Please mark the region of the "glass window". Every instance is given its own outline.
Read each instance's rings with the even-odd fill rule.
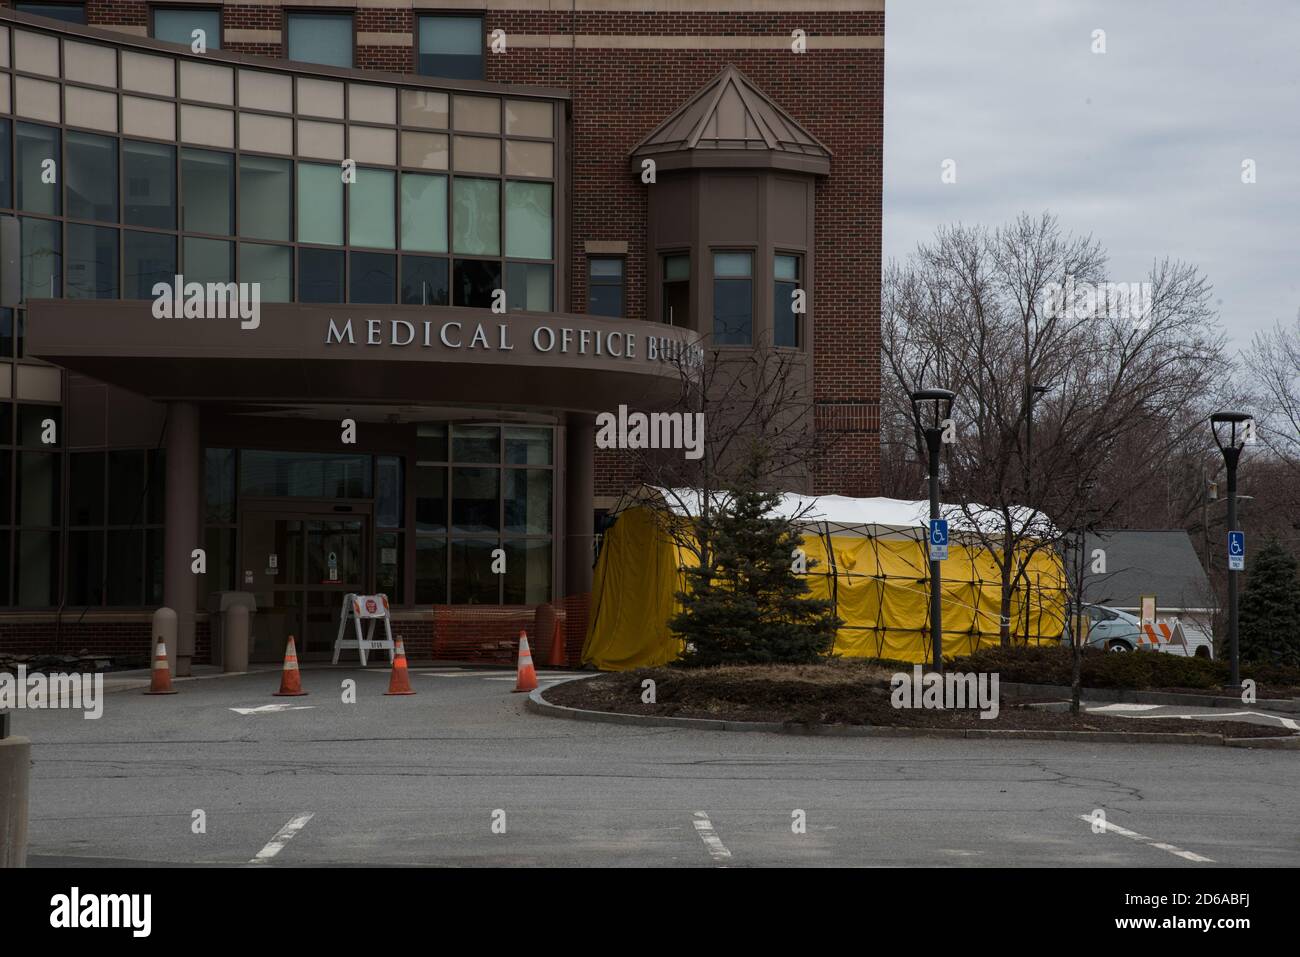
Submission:
[[[186,281],[222,283],[233,281],[234,277],[233,254],[233,244],[227,241],[206,239],[186,236],[183,241],[183,252],[184,256],[183,271]]]
[[[507,182],[506,187],[506,255],[512,258],[550,259],[552,254],[552,220],[551,205],[552,185],[544,183],[524,182]]]
[[[57,526],[60,521],[60,498],[59,453],[23,451],[17,453],[18,465],[17,488],[17,523],[25,526],[46,527]]]
[[[375,574],[376,586],[379,593],[388,595],[391,604],[400,604],[403,600],[403,560],[402,535],[397,532],[382,532],[375,535],[376,549]]]
[[[369,498],[372,490],[371,456],[357,453],[299,452],[245,450],[240,453],[239,490],[243,495],[339,498]]]
[[[689,254],[664,255],[662,262],[663,283],[662,288],[662,321],[671,325],[686,326],[691,325],[690,292],[690,265]]]
[[[351,14],[317,13],[287,13],[288,59],[308,63],[315,63],[346,68],[353,68],[353,19]]]
[[[425,75],[462,79],[484,79],[484,49],[485,43],[483,21],[478,17],[454,16],[420,16],[418,20],[418,73]]]
[[[508,268],[507,306],[511,310],[542,311],[550,311],[552,307],[552,270],[549,264],[510,262]]]
[[[491,571],[493,549],[500,547],[496,540],[463,540],[451,542],[451,564],[450,601],[454,604],[499,604],[500,576]]]
[[[713,334],[714,344],[750,344],[752,340],[752,252],[715,252],[713,256],[714,266],[713,307],[714,317]]]
[[[552,461],[552,430],[547,427],[515,426],[504,426],[505,446],[505,460],[507,464],[518,465],[550,465]]]
[[[118,297],[118,230],[113,227],[99,227],[69,223],[67,227],[67,297],[72,298],[113,299]]]
[[[454,266],[454,305],[481,308],[491,308],[495,289],[501,288],[501,266],[500,262],[456,259]]]
[[[445,538],[435,538],[418,536],[416,540],[415,597],[416,604],[445,604],[447,600],[447,543]]]
[[[496,256],[500,254],[500,184],[498,180],[477,179],[457,177],[453,183],[453,242],[455,252],[472,255]]]
[[[62,295],[60,225],[58,221],[33,219],[24,217],[21,221],[22,273],[23,299],[58,298]]]
[[[542,469],[507,469],[503,472],[505,477],[504,500],[505,532],[517,534],[549,534],[551,530],[551,471]]]
[[[397,257],[392,254],[357,251],[350,254],[350,288],[349,301],[356,303],[391,304],[395,302]]]
[[[168,8],[154,8],[153,13],[153,38],[192,47],[194,40],[193,31],[202,29],[204,42],[208,50],[221,49],[221,11],[213,9]]]
[[[0,206],[12,208],[12,172],[11,168],[12,156],[10,147],[11,143],[11,125],[9,119],[0,119]],[[0,588],[5,587],[4,583],[0,583]]]
[[[85,7],[82,3],[23,3],[14,3],[14,8],[17,12],[46,17],[76,24],[86,24]]]
[[[146,482],[147,486],[147,506],[146,523],[162,525],[165,519],[165,464],[166,452],[165,448],[149,449],[146,454],[147,466]]]
[[[344,299],[344,252],[340,250],[329,250],[304,247],[299,249],[298,301],[305,303],[342,303]]]
[[[774,344],[778,346],[796,347],[800,345],[799,324],[799,314],[795,312],[795,296],[800,287],[800,257],[792,255],[776,255],[774,262]]]
[[[377,461],[377,485],[375,511],[375,521],[379,528],[394,528],[401,527],[403,523],[403,459],[393,456],[380,456]]]
[[[25,530],[17,533],[16,565],[16,603],[22,607],[48,607],[56,604],[59,560],[58,532]]]
[[[234,230],[234,158],[232,154],[184,147],[182,151],[182,224],[185,231],[221,235],[232,235]]]
[[[288,160],[241,154],[239,162],[239,233],[240,237],[287,241],[291,239],[292,163]]]
[[[60,158],[60,132],[54,128],[19,122],[16,126],[16,156],[18,193],[17,208],[24,211],[58,216],[61,211],[60,194],[57,175]]]
[[[62,443],[62,407],[50,405],[18,405],[17,410],[18,437],[17,445],[40,448],[60,447]],[[52,437],[54,441],[46,442],[47,437]]]
[[[401,249],[410,251],[447,252],[447,177],[438,175],[403,173],[401,177]]]
[[[483,426],[459,425],[452,428],[452,449],[453,461],[460,463],[487,463],[498,464],[500,460],[500,439],[498,426]]]
[[[389,249],[395,248],[395,174],[391,171],[358,167],[356,181],[348,186],[349,204],[349,239],[351,245]]]
[[[343,212],[343,196],[344,186],[339,165],[299,163],[298,168],[298,242],[334,245],[342,245],[344,241]]]
[[[419,462],[448,462],[447,442],[448,430],[446,424],[422,424],[417,426],[417,456]]]
[[[103,586],[104,560],[104,532],[97,531],[73,531],[68,533],[67,582],[66,602],[71,605],[98,606],[103,604],[104,592]]]
[[[114,138],[69,130],[66,141],[67,216],[74,218],[114,223],[118,222],[117,203],[118,182],[117,169],[117,142]]]
[[[108,455],[108,525],[142,525],[144,518],[145,466],[145,454],[139,450],[111,451]]]
[[[517,540],[504,542],[507,572],[503,577],[503,603],[537,605],[551,600],[551,564],[552,544],[550,540]]]
[[[105,454],[101,452],[72,453],[69,458],[69,524],[73,526],[92,526],[105,524]]]
[[[142,605],[144,553],[144,532],[140,530],[110,530],[107,536],[109,554],[114,556],[108,566],[106,602],[110,605]]]
[[[175,147],[158,144],[123,140],[122,147],[124,222],[130,225],[167,229],[176,229]]]
[[[447,468],[439,466],[418,466],[416,470],[416,527],[418,532],[432,532],[445,533],[447,528]]]
[[[405,304],[432,305],[449,305],[449,291],[448,260],[439,258],[404,256],[401,259],[401,301]]]
[[[20,323],[14,309],[6,308],[0,308],[0,357],[8,358],[21,354],[21,338]],[[8,416],[0,415],[0,423],[7,422]],[[8,514],[6,508],[0,511],[0,516]],[[8,442],[7,434],[0,443]],[[5,494],[0,489],[0,495]],[[0,457],[0,463],[4,459]]]
[[[153,286],[160,282],[172,283],[176,274],[176,238],[172,235],[137,232],[126,230],[123,239],[123,299],[153,299]]]
[[[289,302],[292,298],[292,256],[290,247],[240,243],[238,251],[239,282],[259,283],[262,302]]]
[[[589,258],[588,305],[588,314],[619,318],[624,317],[624,262],[622,258],[607,257]]]
[[[234,503],[235,499],[235,453],[234,449],[210,448],[205,450],[205,522],[210,523],[233,523],[235,519]]]

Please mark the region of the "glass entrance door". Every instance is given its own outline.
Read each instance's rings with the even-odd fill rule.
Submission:
[[[289,634],[295,637],[299,657],[317,659],[331,656],[343,594],[366,591],[369,517],[365,515],[333,516],[318,513],[246,510],[241,521],[243,590],[255,593],[258,609],[254,623],[255,640],[251,653],[252,661],[281,661]]]

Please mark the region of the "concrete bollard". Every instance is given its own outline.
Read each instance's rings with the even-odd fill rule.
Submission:
[[[223,630],[223,671],[227,673],[236,672],[246,672],[248,668],[250,632],[250,618],[249,609],[242,605],[235,605],[226,610]]]
[[[0,737],[0,868],[26,867],[30,754],[30,740],[22,737]]]
[[[176,677],[177,669],[176,663],[178,618],[176,612],[170,608],[164,606],[157,609],[153,615],[152,626],[152,635],[150,645],[150,662],[152,666],[158,640],[162,639],[166,648],[169,668],[172,678]]]

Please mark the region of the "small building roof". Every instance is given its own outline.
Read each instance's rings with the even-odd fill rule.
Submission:
[[[1159,612],[1210,608],[1214,603],[1214,593],[1189,536],[1184,530],[1101,530],[1087,537],[1087,555],[1099,548],[1105,551],[1106,569],[1105,574],[1089,575],[1085,600],[1123,609],[1139,609],[1142,595],[1155,595]]]
[[[653,158],[659,168],[764,166],[797,170],[822,175],[829,174],[831,152],[733,66],[729,65],[637,145],[631,154],[635,166],[646,158]]]

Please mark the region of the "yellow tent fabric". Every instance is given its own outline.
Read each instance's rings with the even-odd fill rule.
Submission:
[[[919,663],[929,660],[929,570],[924,528],[911,537],[895,532],[874,537],[867,529],[834,528],[812,525],[803,537],[811,596],[832,600],[844,624],[838,632],[832,653],[848,657],[876,658]],[[656,515],[647,507],[634,506],[623,511],[605,537],[594,575],[592,607],[582,660],[604,670],[620,671],[665,664],[678,656],[682,643],[669,633],[666,623],[679,607],[673,595],[685,586],[681,569],[694,561],[690,549],[679,547],[656,523]],[[945,656],[965,654],[1000,641],[1000,590],[998,566],[984,548],[953,543],[942,567],[943,648]],[[1064,567],[1055,553],[1045,548],[1031,555],[1027,567],[1031,588],[1014,592],[1010,618],[1012,635],[1023,636],[1028,617],[1031,643],[1057,643],[1063,633],[1067,593]]]

